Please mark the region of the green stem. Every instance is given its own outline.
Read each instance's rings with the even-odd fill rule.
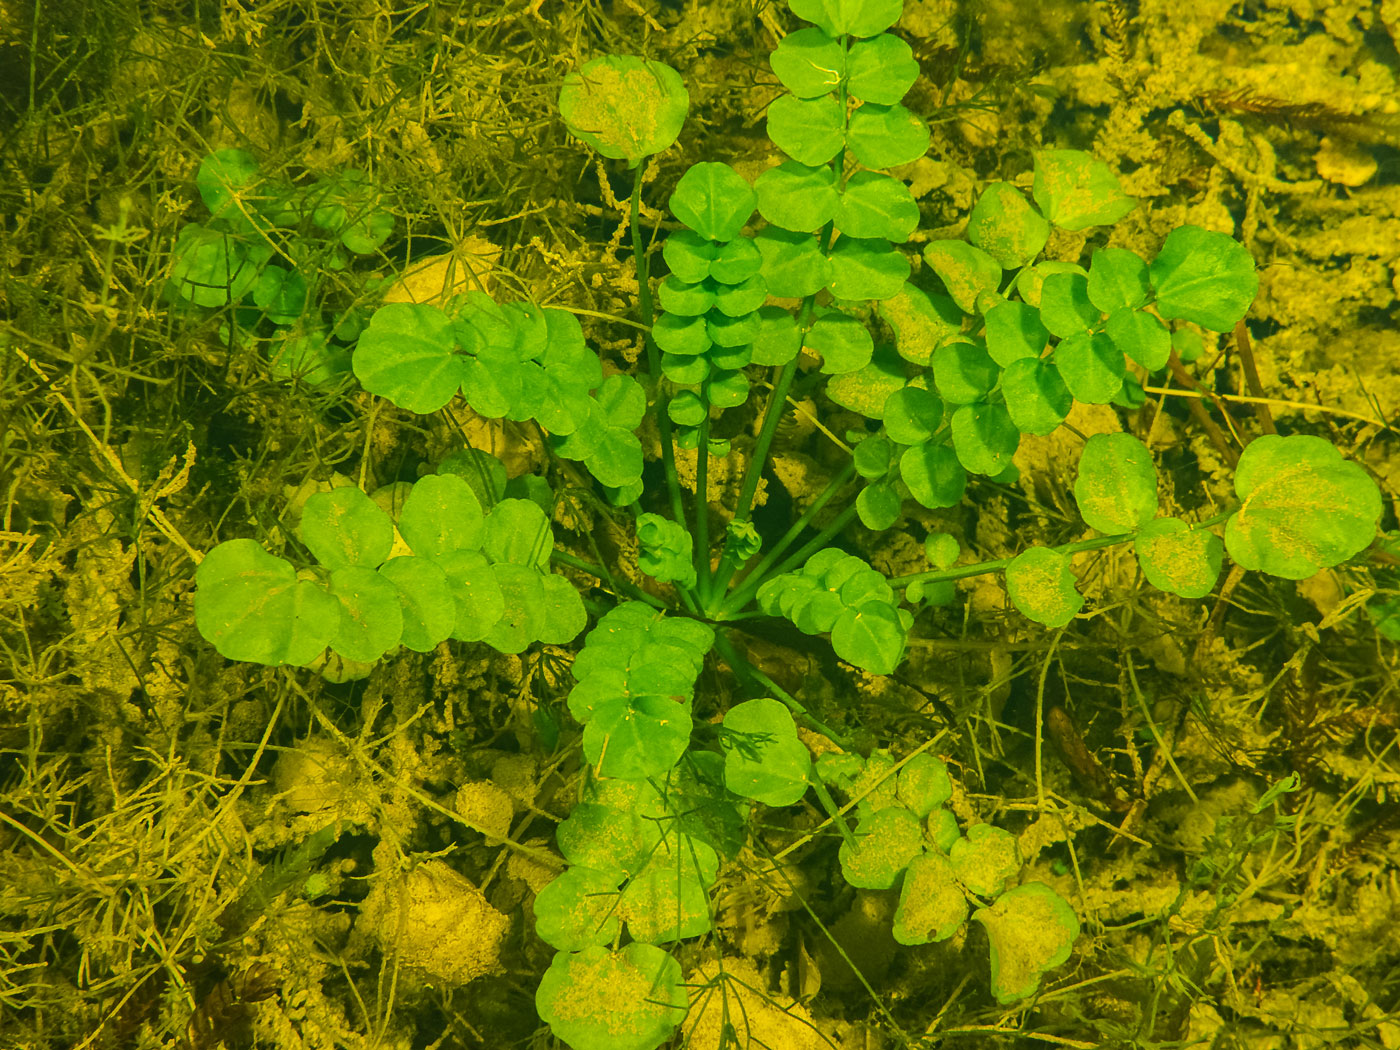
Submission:
[[[664,380],[660,365],[660,353],[651,334],[651,327],[654,321],[654,308],[649,282],[649,262],[645,251],[640,221],[640,204],[643,165],[639,163],[636,168],[630,203],[630,221],[634,258],[638,284],[638,296],[641,319],[646,327],[644,342],[650,376],[655,386],[654,406],[661,440],[662,459],[670,497],[673,520],[680,524],[686,520],[676,467],[671,422],[668,412],[668,399],[663,388]]]
[[[777,569],[766,576],[770,579],[790,571],[824,546],[856,517],[857,507],[853,504],[844,510],[825,527],[811,540],[780,564]],[[731,594],[722,607],[725,613],[736,612],[751,600],[764,581],[751,574],[746,583]]]
[[[809,523],[853,476],[856,470],[853,459],[831,480],[813,503],[808,507],[764,556],[745,576],[745,580],[757,580],[759,584],[768,578],[768,568],[791,544]]]
[[[950,581],[1003,571],[1016,559],[1012,556],[1004,558],[941,570],[934,570],[893,578],[888,581],[892,587],[904,588],[916,582]],[[1129,534],[1101,536],[1065,544],[1050,548],[1058,553],[1069,555],[1082,551],[1105,548],[1135,541],[1138,533],[1134,532]],[[1232,509],[1218,514],[1192,526],[1193,529],[1210,528],[1225,521],[1236,512]]]
[[[797,719],[834,742],[846,750],[850,750],[850,742],[847,736],[822,722],[810,713],[803,704],[784,690],[774,681],[744,658],[724,634],[718,629],[715,633],[715,649],[741,679],[750,679],[765,687],[771,697],[780,700]]]
[[[659,609],[667,609],[666,603],[660,599],[647,593],[627,582],[615,580],[605,567],[592,564],[562,551],[554,550],[550,555],[551,562],[564,565],[589,574],[609,584],[614,591],[643,602]]]
[[[710,429],[709,404],[702,387],[702,401],[706,411],[700,422],[697,449],[697,468],[694,541],[695,545],[695,564],[697,576],[697,595],[702,608],[708,605],[711,579],[709,547],[707,484]]]
[[[820,779],[814,769],[811,773],[809,783],[816,795],[831,822],[836,828],[848,846],[854,851],[858,849],[858,844],[852,832],[841,813],[839,808],[826,786]]]

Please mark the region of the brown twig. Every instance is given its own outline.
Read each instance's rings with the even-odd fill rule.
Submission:
[[[1247,385],[1251,395],[1256,398],[1265,398],[1255,359],[1252,350],[1252,346],[1247,327],[1243,319],[1237,323],[1234,332],[1236,345],[1240,355]],[[1251,403],[1263,433],[1273,435],[1277,432],[1268,404],[1261,400]]]
[[[1214,421],[1199,400],[1193,399],[1188,402],[1188,409],[1232,469],[1238,464],[1238,452],[1223,431]],[[1185,369],[1174,349],[1170,354],[1169,365],[1174,378],[1184,386],[1209,397],[1210,395]],[[1217,403],[1217,407],[1224,413],[1224,408]]]

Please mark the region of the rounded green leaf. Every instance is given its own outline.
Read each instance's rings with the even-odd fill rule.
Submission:
[[[484,518],[476,493],[464,478],[456,474],[425,475],[416,482],[399,515],[398,527],[402,536],[417,555],[436,559],[452,551],[479,549],[483,538]]]
[[[1073,397],[1054,363],[1027,357],[1012,361],[1004,370],[1001,377],[1001,388],[1009,415],[1016,428],[1024,434],[1047,435],[1056,430],[1068,415],[1073,405]]]
[[[1105,324],[1105,332],[1119,350],[1149,371],[1156,371],[1165,367],[1169,359],[1172,347],[1170,333],[1158,318],[1143,310],[1123,307],[1110,314]]]
[[[820,97],[837,90],[845,68],[845,52],[841,45],[821,28],[808,27],[789,34],[782,38],[770,56],[770,67],[786,89],[799,98],[807,99]]]
[[[890,674],[903,658],[908,626],[893,606],[884,601],[874,600],[865,602],[857,608],[847,608],[830,630],[832,647],[838,657],[873,674]]]
[[[544,591],[543,620],[537,631],[539,641],[553,645],[565,645],[573,641],[587,624],[587,614],[578,591],[572,582],[559,575],[549,574],[543,576],[541,583]]]
[[[1172,231],[1150,268],[1151,283],[1156,295],[1156,305],[1163,318],[1187,320],[1215,332],[1228,332],[1244,317],[1258,289],[1258,281],[1253,258],[1245,247],[1226,234],[1187,224]]]
[[[358,488],[348,486],[316,493],[306,500],[298,532],[299,537],[320,563],[330,570],[354,565],[376,567],[384,561],[393,545],[394,527],[392,520],[372,499]]]
[[[890,394],[884,403],[881,417],[890,439],[905,445],[916,445],[929,440],[942,422],[943,405],[938,395],[926,389],[906,385]]]
[[[478,641],[484,639],[505,613],[505,598],[496,574],[482,554],[475,550],[457,550],[434,558],[447,576],[456,609],[456,617],[451,636],[458,641]]]
[[[842,110],[835,98],[830,95],[815,99],[801,99],[785,93],[770,103],[767,115],[767,134],[774,144],[796,161],[809,166],[823,165],[832,160],[841,150],[845,140],[845,130]]]
[[[880,105],[866,103],[851,113],[844,142],[859,162],[868,168],[877,169],[894,167],[917,160],[927,152],[930,140],[928,124],[902,105]]]
[[[869,37],[881,32],[897,22],[903,9],[903,0],[789,0],[789,6],[798,17],[815,23],[831,36],[850,35],[860,37]]]
[[[339,602],[317,583],[298,579],[291,564],[265,551],[252,539],[239,539],[220,544],[207,554],[196,571],[195,619],[200,633],[224,658],[274,666],[307,664],[325,649],[342,616]]]
[[[1235,474],[1235,491],[1243,503],[1226,524],[1225,545],[1231,557],[1245,569],[1256,569],[1287,579],[1303,579],[1324,568],[1339,564],[1363,550],[1374,540],[1383,505],[1379,487],[1359,465],[1343,459],[1340,452],[1323,438],[1307,435],[1265,435],[1252,441],[1241,456]]]
[[[257,162],[251,154],[241,149],[227,148],[211,152],[202,160],[196,175],[195,183],[200,196],[213,218],[222,218],[237,224],[247,224],[245,213],[257,211],[257,191],[261,178]]]
[[[935,569],[946,569],[956,561],[960,553],[960,546],[957,539],[948,533],[934,532],[927,536],[925,542],[925,553],[928,560]]]
[[[1039,307],[1041,321],[1052,334],[1064,338],[1084,333],[1101,321],[1101,314],[1088,297],[1088,278],[1072,271],[1047,275],[1042,285]]]
[[[628,931],[636,941],[653,944],[669,942],[702,935],[712,929],[708,895],[704,885],[692,874],[652,862],[628,883],[623,892],[619,910],[628,927]]]
[[[979,896],[990,897],[1000,893],[1009,879],[1018,872],[1020,864],[1015,838],[1008,832],[991,824],[983,823],[970,826],[965,837],[958,839],[949,850],[949,857],[957,876],[969,891]]]
[[[306,277],[298,271],[291,271],[275,264],[269,264],[262,269],[252,290],[254,303],[267,314],[269,320],[280,325],[291,325],[298,320],[305,306],[308,290]]]
[[[905,384],[903,365],[893,348],[886,346],[876,346],[870,361],[861,368],[829,380],[826,387],[827,397],[834,403],[870,418],[879,418],[888,395]]]
[[[821,372],[829,374],[840,374],[857,370],[870,361],[873,351],[873,338],[862,323],[838,310],[830,309],[821,314],[813,324],[804,341],[803,347],[822,358]]]
[[[904,242],[918,225],[919,209],[907,186],[900,180],[878,172],[860,171],[850,177],[841,191],[835,215],[836,227],[845,235],[856,238],[881,238],[894,242]]]
[[[1220,574],[1224,549],[1220,538],[1208,530],[1192,528],[1179,519],[1168,517],[1151,521],[1140,530],[1134,540],[1134,549],[1140,565],[1149,583],[1162,590],[1189,599],[1201,599],[1213,590]]]
[[[899,518],[902,508],[902,502],[894,486],[883,482],[865,486],[858,495],[856,503],[857,512],[862,525],[873,531],[882,531],[891,527]]]
[[[832,219],[837,210],[836,173],[828,164],[812,167],[793,161],[787,161],[762,173],[755,182],[758,210],[766,220],[785,229],[801,232],[813,232]]]
[[[1041,212],[1052,224],[1062,229],[1076,231],[1096,225],[1108,225],[1116,222],[1136,207],[1136,201],[1124,194],[1116,177],[1106,164],[1079,150],[1046,150],[1035,154],[1033,197]]]
[[[1073,491],[1082,516],[1090,527],[1108,535],[1120,535],[1136,531],[1154,518],[1157,510],[1157,472],[1150,452],[1138,438],[1126,433],[1092,435],[1082,451]]]
[[[898,294],[877,304],[879,316],[894,330],[897,351],[904,360],[924,368],[929,367],[935,349],[949,338],[961,334],[963,315],[949,296],[929,294],[907,282]]]
[[[849,95],[864,102],[885,105],[897,104],[919,78],[920,68],[908,44],[892,34],[883,33],[851,44],[846,60],[847,90]]]
[[[548,519],[541,507],[531,499],[503,499],[495,505],[485,519],[482,550],[494,562],[503,562],[547,570],[553,547],[553,536]]]
[[[673,232],[667,237],[663,250],[663,257],[673,276],[683,282],[694,284],[702,282],[709,274],[711,264],[721,246],[690,229],[682,229]]]
[[[855,845],[848,841],[840,846],[839,857],[843,875],[850,885],[859,888],[885,890],[894,886],[910,862],[923,851],[923,830],[919,818],[906,809],[896,806],[877,810],[860,821],[854,833]]]
[[[367,663],[372,662],[399,643],[403,629],[402,609],[398,591],[388,579],[371,569],[359,565],[334,570],[331,576],[331,591],[342,605],[342,615],[330,641],[331,648],[345,659]]]
[[[701,162],[691,166],[679,180],[669,202],[669,207],[678,220],[701,236],[716,241],[728,241],[738,236],[752,214],[756,203],[756,195],[752,186],[729,165],[717,162]]]
[[[539,891],[534,903],[536,933],[548,944],[561,951],[579,951],[593,945],[604,945],[613,941],[619,932],[618,889],[625,873],[618,869],[601,870],[572,866]]]
[[[722,284],[736,285],[746,282],[759,274],[762,264],[762,257],[752,239],[741,235],[719,246],[709,266],[709,276]]]
[[[1066,385],[1077,400],[1092,404],[1107,404],[1120,392],[1126,372],[1126,364],[1123,353],[1106,333],[1093,333],[1081,332],[1066,339],[1056,347],[1053,359]]]
[[[658,317],[652,328],[652,335],[658,347],[664,352],[684,356],[691,356],[704,353],[712,344],[704,315],[688,316],[676,313],[665,313]]]
[[[627,779],[640,779],[666,773],[674,766],[688,745],[692,727],[692,720],[688,707],[669,696],[646,694],[620,698],[597,707],[583,734],[583,752],[600,776]]]
[[[764,302],[768,294],[766,285],[761,276],[756,274],[743,282],[732,284],[724,284],[716,282],[715,308],[721,313],[731,318],[736,318],[755,313]],[[749,342],[754,338],[750,335]],[[760,324],[761,320],[754,323]]]
[[[671,399],[667,407],[669,418],[678,425],[690,427],[697,426],[706,417],[707,407],[697,392],[682,389]]]
[[[923,249],[923,255],[926,263],[942,281],[949,295],[960,310],[967,314],[977,313],[979,301],[985,296],[996,297],[1003,271],[1001,265],[988,253],[963,241],[951,239],[930,241]]]
[[[988,253],[1005,269],[1016,269],[1030,263],[1043,249],[1049,234],[1049,223],[1012,184],[1004,182],[994,182],[987,187],[979,197],[968,219],[967,236],[970,242]]]
[[[753,239],[763,258],[762,274],[771,295],[782,298],[801,298],[813,294],[827,286],[831,278],[831,263],[821,251],[817,238],[807,234],[790,231],[775,227],[766,227]]]
[[[910,273],[911,266],[907,257],[883,239],[865,240],[843,236],[833,246],[830,253],[831,275],[828,287],[835,298],[849,300],[880,300],[893,297],[901,291]]]
[[[751,363],[770,366],[777,366],[785,364],[796,356],[800,350],[802,342],[802,334],[795,320],[789,312],[778,306],[766,306],[759,309],[760,325],[759,331],[753,342]]]
[[[616,953],[596,944],[576,953],[558,952],[543,976],[536,993],[536,1010],[556,1037],[575,1050],[654,1050],[668,1039],[686,1015],[688,999],[679,963],[659,947],[641,942],[629,944]]]
[[[178,294],[199,306],[214,308],[236,302],[253,288],[258,277],[258,267],[243,244],[233,235],[205,228],[195,222],[181,228],[173,253],[171,279]]]
[[[946,764],[933,755],[922,753],[913,757],[902,767],[898,776],[896,795],[898,801],[917,817],[923,819],[952,797],[952,785]],[[955,554],[956,558],[956,541],[954,541]]]
[[[1056,260],[1043,260],[1027,268],[1022,269],[1015,280],[1014,285],[1016,291],[1024,302],[1039,310],[1041,302],[1041,295],[1045,279],[1054,274],[1065,273],[1076,273],[1087,278],[1087,271],[1078,264]]]
[[[299,327],[273,333],[268,350],[270,372],[279,378],[296,379],[313,386],[327,385],[338,381],[350,371],[351,356],[348,350],[329,341],[330,333],[323,329],[307,329]]]
[[[933,375],[939,393],[949,404],[962,405],[971,404],[983,398],[996,384],[1001,371],[981,344],[963,339],[948,343],[938,348],[933,355]]]
[[[704,385],[705,395],[711,405],[721,409],[737,407],[747,400],[749,389],[747,376],[741,370],[716,370]]]
[[[959,930],[968,917],[968,904],[948,858],[939,852],[913,858],[904,874],[899,902],[893,919],[892,935],[899,944],[918,945],[946,940]]]
[[[382,306],[375,312],[368,327],[360,337],[352,361],[355,375],[367,391],[387,398],[399,407],[421,414],[437,411],[448,402],[466,377],[468,359],[455,352],[454,324],[442,310],[427,304],[392,303]]]
[[[989,907],[977,909],[971,917],[986,929],[991,954],[991,988],[999,1004],[1008,1005],[1034,993],[1043,974],[1067,961],[1081,928],[1072,907],[1049,886],[1037,881],[1012,888]]]
[[[1088,277],[1088,298],[1097,309],[1109,315],[1122,308],[1135,308],[1145,305],[1152,296],[1147,264],[1132,251],[1109,248],[1094,250]]]
[[[504,562],[491,565],[491,570],[500,588],[504,604],[504,611],[481,640],[501,652],[514,654],[521,652],[538,639],[545,622],[546,597],[543,586],[543,575],[536,569]]]
[[[953,414],[951,422],[953,444],[960,462],[968,472],[996,476],[1008,468],[1019,445],[1020,435],[1005,406],[1001,404],[978,403],[959,407]]]
[[[703,315],[714,305],[717,282],[706,280],[696,283],[686,283],[673,275],[666,278],[661,284],[658,290],[658,299],[663,310],[684,317],[693,317]]]
[[[900,458],[900,475],[915,499],[926,508],[938,509],[956,506],[962,499],[967,484],[967,474],[954,450],[946,445],[925,443],[907,449]]]
[[[984,336],[988,353],[995,362],[1004,367],[1015,361],[1028,358],[1038,358],[1048,343],[1050,334],[1041,321],[1038,310],[1024,303],[1002,300],[984,313],[985,329]]]
[[[1076,589],[1076,581],[1067,556],[1045,547],[1032,547],[1015,558],[1005,571],[1008,594],[1013,605],[1028,618],[1045,626],[1056,628],[1067,625],[1083,606],[1083,598]]]
[[[744,702],[730,709],[724,719],[725,735],[720,739],[725,755],[725,784],[731,792],[772,807],[789,806],[800,800],[808,787],[811,771],[811,756],[797,736],[791,713],[781,702],[770,698],[760,698]]]
[[[450,636],[456,623],[457,609],[451,586],[443,569],[431,560],[414,556],[402,556],[391,559],[379,568],[379,573],[397,589],[401,610],[403,627],[401,641],[404,646],[416,652],[428,652]]]
[[[678,73],[666,64],[633,56],[606,55],[593,60],[565,78],[558,101],[560,112],[570,131],[605,157],[626,159],[632,168],[644,157],[661,152],[674,143],[684,123],[690,98]]]

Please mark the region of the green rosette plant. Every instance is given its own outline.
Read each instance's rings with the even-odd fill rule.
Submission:
[[[1005,1005],[1026,1000],[1072,952],[1079,925],[1072,906],[1046,883],[1022,880],[1015,839],[1004,829],[952,817],[950,771],[933,755],[856,754],[851,741],[744,658],[736,632],[781,617],[865,674],[896,673],[920,609],[953,600],[955,580],[999,573],[1013,608],[1045,628],[1064,630],[1083,612],[1075,555],[1129,543],[1147,582],[1193,600],[1212,593],[1226,561],[1290,581],[1354,558],[1374,541],[1382,503],[1374,481],[1321,437],[1266,435],[1245,446],[1233,478],[1235,502],[1195,521],[1161,514],[1153,450],[1130,433],[1099,434],[1082,441],[1072,495],[1087,537],[967,565],[954,536],[927,535],[928,570],[889,579],[844,545],[848,527],[887,531],[918,510],[953,509],[985,482],[1011,481],[1021,436],[1057,433],[1075,404],[1138,406],[1145,382],[1206,331],[1229,332],[1244,317],[1259,284],[1250,254],[1227,234],[1187,225],[1170,232],[1150,259],[1123,248],[1094,249],[1086,263],[1042,257],[1053,232],[1112,225],[1136,207],[1106,165],[1076,149],[1037,152],[1029,192],[995,181],[979,193],[963,237],[926,240],[915,262],[905,245],[921,223],[919,204],[893,169],[924,156],[928,124],[903,104],[920,66],[895,32],[901,0],[789,0],[792,13],[812,24],[781,39],[770,62],[781,89],[765,112],[775,163],[751,182],[729,165],[705,160],[687,167],[666,199],[673,224],[660,253],[668,272],[654,287],[640,205],[645,161],[678,141],[688,102],[678,74],[653,59],[604,55],[565,80],[558,104],[565,123],[581,140],[634,173],[629,212],[645,365],[608,376],[569,311],[468,293],[440,305],[384,304],[358,336],[352,371],[365,390],[411,413],[435,413],[458,398],[480,416],[537,425],[549,452],[633,519],[644,586],[555,546],[550,484],[514,478],[529,500],[448,470],[422,477],[394,515],[354,487],[311,497],[299,533],[310,559],[295,565],[242,538],[215,547],[197,573],[196,624],[227,658],[297,666],[328,649],[351,661],[372,661],[400,645],[423,652],[446,640],[481,641],[510,654],[536,643],[571,644],[588,626],[582,598],[552,566],[604,580],[616,603],[600,603],[574,663],[568,710],[579,724],[586,785],[557,835],[567,868],[536,896],[535,930],[556,952],[535,999],[554,1035],[579,1050],[610,1046],[650,1050],[673,1036],[686,1010],[678,963],[665,947],[712,932],[718,874],[747,844],[750,808],[814,804],[841,842],[833,863],[857,889],[898,894],[893,936],[905,946],[945,941],[973,920],[988,934],[992,996]],[[760,530],[753,509],[790,395],[799,392],[859,416],[827,485],[775,536]],[[233,253],[227,233],[193,233],[177,279],[207,308],[242,300],[267,261]],[[310,221],[355,251],[382,232],[363,181],[349,177],[311,204]],[[693,715],[697,681],[712,653],[734,671],[744,696],[713,723]],[[212,214],[257,223],[246,168],[233,164],[206,196]],[[735,456],[723,535],[712,535],[710,466]],[[645,486],[642,431],[660,452],[659,484]],[[682,486],[676,449],[695,452],[693,499]],[[838,745],[814,762],[799,728]],[[771,390],[763,407],[740,414],[761,383]],[[503,467],[473,460],[475,472],[503,476]]]

